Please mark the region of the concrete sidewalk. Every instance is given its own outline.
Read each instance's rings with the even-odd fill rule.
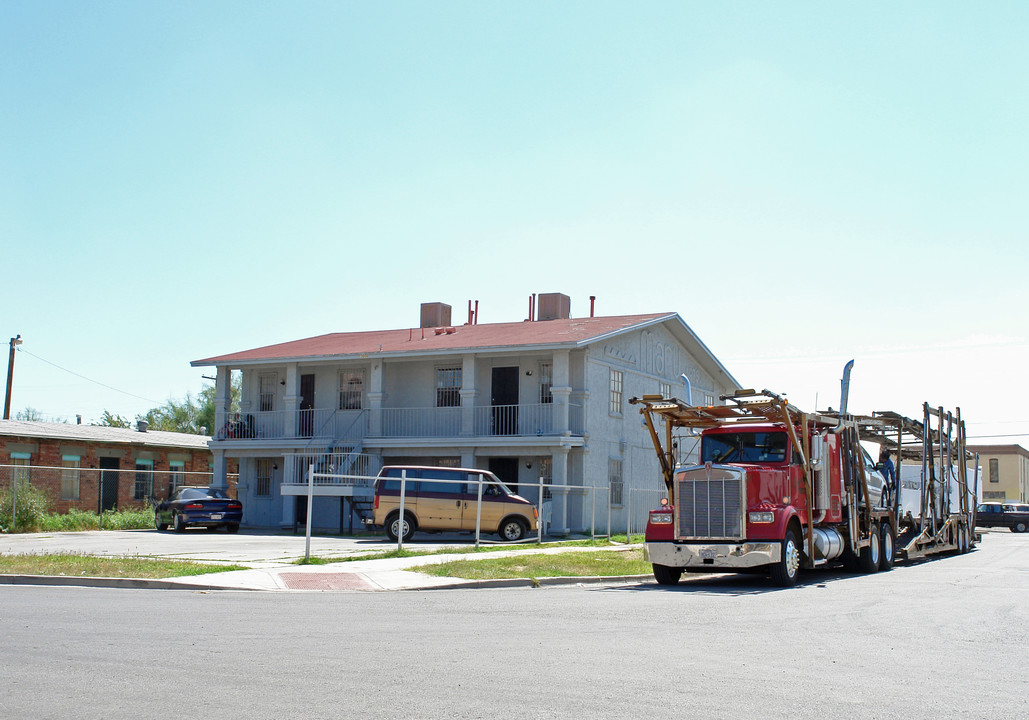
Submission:
[[[128,578],[102,578],[57,576],[0,575],[0,584],[13,584],[170,589],[201,591],[229,590],[246,591],[358,591],[366,592],[494,587],[536,587],[548,585],[640,582],[653,579],[650,575],[611,577],[566,577],[535,579],[464,580],[456,578],[431,576],[417,571],[417,567],[457,560],[476,560],[524,554],[551,554],[564,552],[631,549],[632,546],[613,546],[609,548],[587,548],[581,547],[511,550],[474,554],[460,553],[371,560],[359,560],[321,565],[276,564],[242,570],[159,580]]]

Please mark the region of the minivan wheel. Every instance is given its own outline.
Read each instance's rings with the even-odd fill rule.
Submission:
[[[525,522],[517,518],[508,518],[502,524],[499,533],[502,539],[512,542],[518,541],[525,537],[527,529]]]
[[[397,541],[399,535],[403,532],[403,539],[406,543],[412,536],[414,531],[414,523],[412,518],[405,514],[404,522],[401,523],[398,513],[388,518],[386,522],[385,529],[387,537],[392,541]],[[400,529],[403,525],[403,530]]]

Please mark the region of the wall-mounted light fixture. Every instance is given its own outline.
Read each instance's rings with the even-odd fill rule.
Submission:
[[[531,370],[527,370],[525,374],[527,376],[532,376],[532,374],[533,374]]]
[[[284,379],[282,381],[281,379],[279,385],[285,386],[286,382]]]
[[[526,462],[525,466],[527,470],[528,469],[531,469],[532,465],[531,462]]]

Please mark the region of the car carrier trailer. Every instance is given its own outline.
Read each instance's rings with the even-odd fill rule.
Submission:
[[[841,410],[806,413],[770,390],[743,390],[721,397],[722,405],[698,407],[673,397],[649,394],[629,401],[640,408],[654,446],[667,493],[661,507],[650,512],[644,547],[658,584],[675,585],[684,572],[768,572],[776,585],[787,587],[796,583],[801,569],[841,562],[864,573],[891,570],[896,559],[910,559],[940,552],[967,552],[978,541],[974,522],[977,470],[970,488],[967,451],[962,416],[925,405],[921,422],[889,411],[866,416],[849,415],[846,406],[851,361],[844,371]],[[878,443],[898,459],[895,479],[888,478],[861,444]],[[688,436],[701,436],[700,464],[680,464],[676,453]]]

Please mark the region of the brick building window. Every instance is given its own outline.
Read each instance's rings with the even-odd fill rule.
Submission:
[[[257,466],[255,492],[255,497],[270,497],[271,493],[271,481],[273,461],[271,458],[259,458],[257,461]]]
[[[13,475],[13,481],[18,484],[29,483],[30,479],[30,463],[31,455],[27,453],[11,452],[11,465],[14,466]]]
[[[989,481],[992,483],[999,483],[999,459],[995,458],[991,458],[989,461]]]
[[[358,410],[362,408],[362,402],[364,383],[364,370],[342,371],[340,377],[339,409],[344,410]]]
[[[610,370],[610,389],[609,412],[613,415],[622,415],[623,391],[623,372],[616,370]]]
[[[77,455],[62,455],[62,462],[61,487],[61,500],[78,500],[80,489],[80,476],[81,458]]]
[[[460,392],[462,384],[462,367],[436,368],[436,407],[460,407]]]
[[[185,481],[185,465],[184,461],[170,461],[169,482],[169,497],[173,494],[176,489],[186,484]]]
[[[153,477],[153,460],[145,459],[137,459],[135,465],[136,470],[133,496],[135,500],[142,500],[152,495]]]

